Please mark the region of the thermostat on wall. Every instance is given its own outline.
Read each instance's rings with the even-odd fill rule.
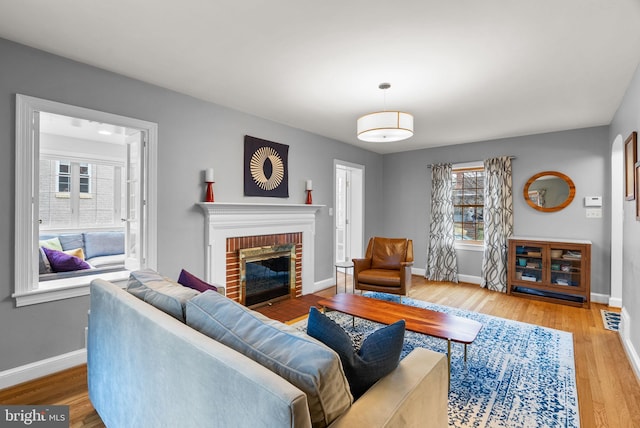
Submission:
[[[600,196],[586,196],[584,202],[585,207],[601,207],[602,205],[602,197]]]

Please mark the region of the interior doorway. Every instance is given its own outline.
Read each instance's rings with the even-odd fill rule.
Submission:
[[[623,140],[622,136],[618,135],[612,144],[611,159],[611,233],[610,266],[610,296],[608,304],[613,307],[622,307],[623,260],[624,191],[624,159]]]
[[[335,209],[334,238],[335,245],[334,250],[334,263],[348,262],[355,258],[363,257],[364,211],[364,166],[334,159],[334,179],[335,183],[334,202]]]

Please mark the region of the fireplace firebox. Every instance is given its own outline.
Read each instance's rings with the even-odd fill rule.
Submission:
[[[255,307],[286,298],[295,297],[295,273],[296,259],[295,244],[281,244],[277,245],[239,249],[240,271],[240,286],[239,301],[246,306]]]

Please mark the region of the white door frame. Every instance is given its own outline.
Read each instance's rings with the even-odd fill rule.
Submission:
[[[349,170],[354,173],[357,179],[353,181],[349,191],[351,209],[350,226],[350,257],[357,258],[363,256],[364,222],[364,213],[365,169],[364,165],[357,164],[336,159],[334,159],[333,187],[334,189],[334,207],[338,208],[338,198],[336,177],[338,168],[344,168]],[[333,238],[333,259],[335,263],[337,257],[336,226],[337,212],[334,213]]]
[[[623,259],[623,236],[624,214],[624,145],[622,136],[618,135],[614,140],[612,144],[611,155],[611,227],[610,260],[610,291],[609,306],[622,308]]]

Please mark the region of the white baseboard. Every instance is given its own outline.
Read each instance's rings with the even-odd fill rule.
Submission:
[[[621,298],[609,297],[608,304],[608,306],[616,308],[622,308],[622,300]]]
[[[312,294],[330,287],[334,287],[336,283],[334,278],[327,278],[329,279],[322,280],[314,283],[314,291],[313,289]]]
[[[412,275],[416,275],[424,277],[426,274],[426,269],[423,269],[412,267],[411,271]]]
[[[482,282],[482,278],[479,276],[468,275],[462,274],[458,274],[458,278],[459,282],[462,282],[476,284],[480,285]]]
[[[596,293],[591,293],[590,300],[591,302],[603,304],[608,304],[609,302],[610,296],[608,295]]]
[[[11,369],[0,372],[0,389],[6,388],[58,372],[78,365],[85,364],[87,360],[87,356],[86,349],[82,349],[64,354],[35,362]]]
[[[462,282],[477,284],[481,284],[481,277],[477,276],[458,274],[458,279],[461,283]],[[425,277],[426,273],[426,269],[414,268],[412,268],[412,274],[414,275],[418,275],[424,277]]]
[[[622,340],[623,346],[628,357],[637,379],[640,380],[640,357],[632,342],[630,338],[630,332],[631,320],[628,313],[623,306],[621,313],[621,317],[620,328],[619,332]]]

